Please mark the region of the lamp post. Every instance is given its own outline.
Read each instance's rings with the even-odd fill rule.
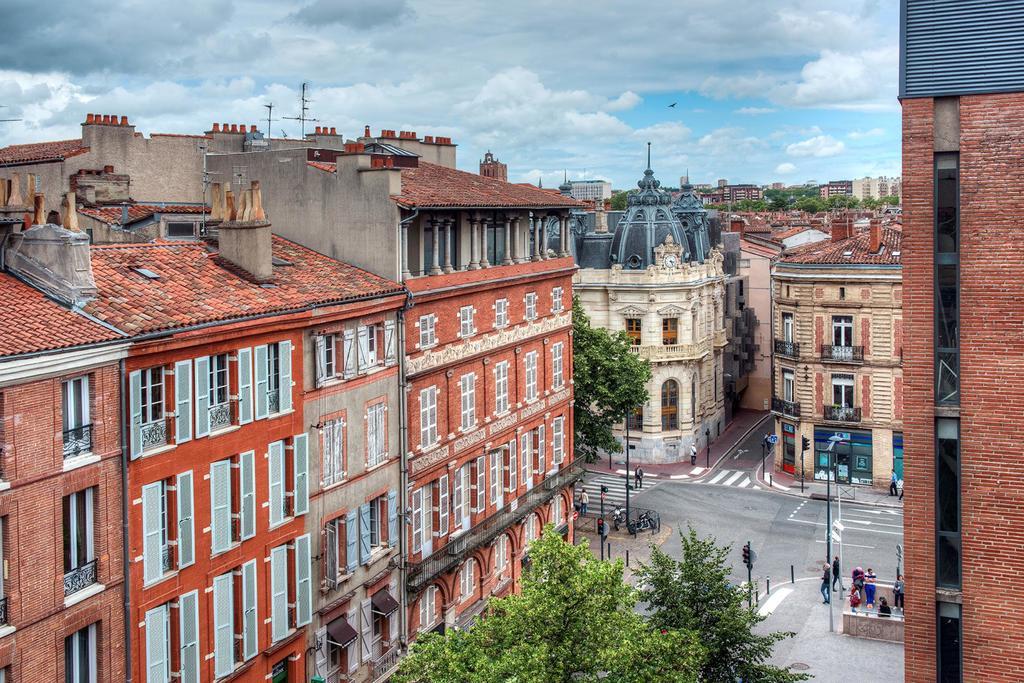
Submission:
[[[630,516],[630,448],[629,425],[629,417],[632,410],[627,408],[625,422],[625,451],[626,459],[625,492],[626,496],[625,501],[625,508],[626,522],[628,527]]]
[[[706,450],[706,469],[710,469],[710,433],[709,428],[705,428]]]
[[[833,454],[834,446],[843,439],[836,434],[828,438],[830,442],[827,450],[826,489],[827,521],[826,530],[827,536],[826,540],[827,550],[826,562],[831,563],[832,559],[832,539],[833,531],[832,526],[831,483],[833,475]],[[830,632],[834,632],[833,600],[829,599],[829,620]]]

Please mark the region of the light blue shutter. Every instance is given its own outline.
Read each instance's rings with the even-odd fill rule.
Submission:
[[[255,373],[255,419],[261,419],[266,418],[268,414],[268,370],[267,366],[268,350],[266,345],[256,346],[254,355]]]
[[[286,636],[289,629],[287,588],[288,586],[287,546],[278,546],[271,551],[271,595],[272,601],[271,605],[272,641],[277,642]]]
[[[292,410],[292,354],[293,346],[291,341],[286,340],[279,343],[280,373],[280,412],[286,412]]]
[[[194,563],[195,534],[194,529],[194,495],[193,474],[191,470],[178,475],[176,484],[177,502],[178,568],[184,568]]]
[[[294,559],[295,567],[295,626],[300,627],[310,623],[312,619],[311,561],[311,549],[310,536],[306,534],[295,538],[295,545]]]
[[[327,375],[326,350],[326,337],[323,335],[316,335],[313,337],[314,345],[314,350],[315,382],[317,387],[322,386],[329,378]]]
[[[384,341],[385,363],[389,366],[393,365],[397,362],[396,345],[396,325],[394,320],[387,320],[384,324]]]
[[[160,579],[163,575],[162,553],[164,546],[164,504],[163,497],[164,487],[163,482],[157,482],[142,487],[143,527],[143,561],[144,583],[149,583]]]
[[[257,574],[256,560],[252,560],[242,565],[242,633],[243,655],[244,659],[248,660],[256,656],[259,651],[258,643]]]
[[[282,440],[269,444],[269,518],[271,527],[281,524],[285,517],[285,497],[284,474],[285,467],[284,458],[284,445]]]
[[[232,672],[234,668],[234,618],[233,595],[233,576],[231,572],[214,577],[213,588],[214,647],[215,676],[219,678]]]
[[[365,503],[359,507],[360,557],[361,564],[368,564],[371,552],[370,533],[370,503]]]
[[[130,372],[129,381],[130,388],[129,393],[129,409],[131,422],[130,429],[130,454],[131,458],[137,458],[141,453],[141,418],[142,414],[141,399],[141,371]]]
[[[256,532],[256,504],[255,481],[255,451],[247,451],[240,454],[240,496],[241,500],[240,511],[240,523],[241,531],[240,535],[242,539],[252,538]]]
[[[213,554],[225,551],[230,547],[232,538],[231,529],[231,485],[230,476],[231,466],[229,461],[219,461],[211,464],[210,488],[211,492],[211,548]]]
[[[192,439],[192,385],[191,381],[192,363],[190,359],[175,363],[174,373],[175,379],[175,401],[176,405],[175,428],[175,441],[180,444]]]
[[[195,359],[195,386],[196,394],[195,405],[196,409],[195,422],[195,428],[196,438],[208,435],[210,431],[210,422],[209,413],[210,399],[209,395],[210,389],[209,383],[210,377],[209,373],[210,361],[210,356],[204,356]]]
[[[145,618],[146,640],[146,661],[147,683],[170,683],[170,654],[169,621],[168,606],[164,604],[146,612]]]
[[[180,683],[200,683],[199,620],[199,602],[198,591],[194,590],[181,596],[179,601]]]
[[[354,572],[358,563],[357,552],[357,536],[358,532],[357,519],[357,512],[354,510],[347,512],[345,529],[346,539],[346,573],[350,574]]]
[[[388,533],[389,545],[393,547],[397,544],[398,540],[397,517],[397,494],[395,490],[388,491]]]
[[[366,326],[359,326],[357,329],[358,367],[359,372],[365,371],[369,365],[369,328]]]
[[[239,395],[238,401],[239,423],[244,424],[251,422],[253,418],[253,401],[252,352],[251,348],[243,348],[238,350],[237,357],[238,361]]]
[[[309,501],[309,481],[308,472],[309,468],[308,455],[308,437],[306,433],[295,435],[293,442],[294,476],[294,497],[293,514],[297,516],[308,513]]]
[[[343,338],[344,375],[345,379],[355,377],[357,373],[357,355],[355,339],[355,332],[350,329],[344,331]]]

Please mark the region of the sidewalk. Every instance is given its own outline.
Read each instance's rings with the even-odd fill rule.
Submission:
[[[628,554],[629,562],[625,569],[624,578],[629,584],[634,584],[634,572],[639,566],[639,562],[650,562],[651,545],[660,546],[675,532],[667,524],[663,524],[658,532],[639,532],[635,538],[624,531],[620,532],[613,532],[605,539],[606,545],[606,552],[605,559],[621,559],[625,562]],[[574,534],[575,544],[580,545],[583,541],[587,542],[591,551],[595,557],[601,558],[601,546],[592,525],[581,524],[582,519],[577,522]],[[611,556],[607,555],[608,543],[611,547]]]
[[[802,493],[800,478],[783,472],[771,472],[771,488],[779,492],[798,497],[825,500],[827,493],[827,486],[825,482],[805,479]],[[895,496],[890,496],[887,490],[864,486],[853,486],[843,484],[842,489],[843,502],[848,503],[897,509],[903,510],[903,503]],[[765,487],[769,488],[768,477],[759,467],[757,481]],[[831,494],[834,502],[838,494],[834,482],[831,487]]]
[[[683,462],[667,464],[641,464],[645,477],[679,480],[696,479],[710,471],[770,415],[767,411],[740,410],[736,413],[733,419],[722,434],[711,442],[710,468],[706,467],[708,460],[707,449],[701,449],[698,453],[697,466],[691,466],[688,456]],[[608,466],[607,456],[585,466],[589,472],[606,474],[626,474],[624,452],[612,455],[612,467]],[[636,466],[631,462],[631,468]]]

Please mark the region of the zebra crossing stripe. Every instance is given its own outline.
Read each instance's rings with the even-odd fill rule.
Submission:
[[[729,471],[725,470],[716,475],[716,476],[709,481],[710,484],[715,484],[729,473]]]
[[[750,481],[749,477],[745,477],[743,481],[738,484],[739,489],[740,488],[745,488],[751,484],[751,479]]]
[[[730,486],[737,480],[743,476],[743,472],[737,472],[733,473],[733,474],[729,479],[723,482],[723,486]]]

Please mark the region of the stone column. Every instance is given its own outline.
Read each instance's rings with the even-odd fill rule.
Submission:
[[[451,260],[452,228],[455,221],[453,218],[444,219],[446,240],[445,243],[446,246],[444,258],[444,272],[449,273],[453,272],[453,268]]]
[[[479,269],[480,265],[477,250],[477,234],[480,224],[480,217],[478,213],[474,213],[471,218],[470,243],[470,254],[469,269],[474,270]]]
[[[542,260],[548,259],[548,231],[546,226],[549,215],[546,214],[542,219],[540,224],[541,236],[541,242],[540,255]]]
[[[403,281],[409,279],[411,275],[408,264],[408,237],[409,223],[404,223],[400,225],[400,264]]]
[[[494,222],[493,219],[485,219],[481,225],[481,253],[480,264],[482,268],[486,268],[491,265],[488,258],[488,245],[487,234],[489,221],[493,226]]]
[[[442,272],[439,266],[439,239],[440,233],[437,218],[432,218],[430,222],[432,227],[432,246],[431,267],[429,273],[432,275],[440,274]]]
[[[559,216],[559,239],[560,243],[559,248],[559,257],[565,257],[569,255],[568,245],[569,223],[569,217],[563,214]]]
[[[512,219],[506,216],[504,221],[505,227],[505,252],[502,265],[510,265],[513,263],[512,252],[512,243],[511,241],[513,233],[512,228]]]
[[[532,253],[529,260],[536,261],[540,261],[540,232],[539,228],[541,220],[538,214],[538,216],[531,217],[531,222],[530,227],[533,239]]]

